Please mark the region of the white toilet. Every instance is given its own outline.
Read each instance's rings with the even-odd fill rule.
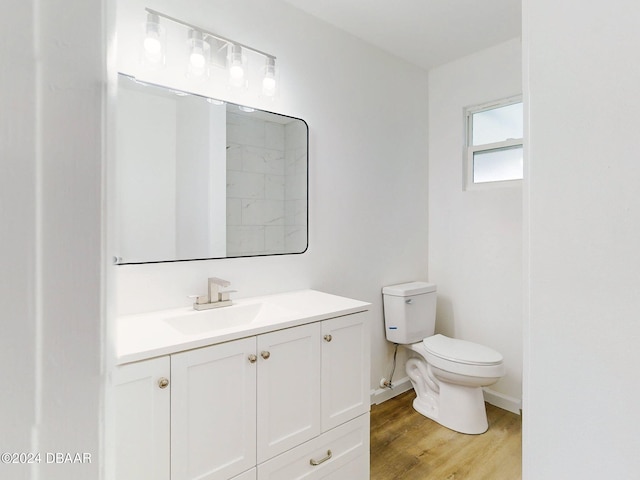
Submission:
[[[436,284],[421,282],[411,282],[382,288],[383,294],[386,338],[391,342],[405,346],[412,354],[406,365],[406,370],[417,395],[413,405],[416,411],[446,427],[465,434],[482,434],[488,429],[488,425],[482,387],[496,383],[505,373],[502,354],[485,346],[440,335],[435,335]]]

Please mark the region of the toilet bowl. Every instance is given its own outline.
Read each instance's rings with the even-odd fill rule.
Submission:
[[[435,325],[436,285],[423,282],[411,282],[383,288],[386,338],[390,341],[403,346],[411,353],[406,365],[406,371],[417,395],[413,405],[416,411],[450,429],[467,434],[482,434],[488,429],[488,425],[482,388],[496,383],[506,373],[501,353],[488,347],[434,333]]]
[[[465,434],[482,434],[488,429],[488,425],[482,388],[496,383],[506,373],[501,354],[488,347],[439,335],[435,335],[425,339],[421,342],[404,346],[412,353],[405,368],[417,395],[413,405],[416,411],[446,427]]]

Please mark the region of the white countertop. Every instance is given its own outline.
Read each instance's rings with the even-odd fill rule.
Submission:
[[[331,318],[368,310],[369,303],[312,290],[302,290],[293,292],[235,300],[233,305],[205,311],[195,311],[192,306],[180,308],[118,317],[117,322],[116,351],[117,363],[122,364],[215,344]],[[244,316],[250,320],[234,320]],[[202,327],[209,324],[210,328]]]

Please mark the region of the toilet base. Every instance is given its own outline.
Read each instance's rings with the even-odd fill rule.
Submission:
[[[418,396],[413,403],[414,409],[423,415],[452,430],[466,434],[482,434],[488,430],[488,424],[482,387],[471,387],[455,385],[439,381],[439,392],[437,396],[430,395]]]

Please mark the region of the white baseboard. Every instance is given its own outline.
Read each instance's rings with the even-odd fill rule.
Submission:
[[[521,413],[522,404],[521,401],[513,397],[508,396],[490,389],[488,388],[484,388],[483,391],[485,401],[490,404],[516,414],[520,415]]]
[[[393,382],[393,388],[380,388],[370,391],[370,398],[371,404],[379,404],[411,389],[412,389],[412,385],[408,377],[405,377]]]

